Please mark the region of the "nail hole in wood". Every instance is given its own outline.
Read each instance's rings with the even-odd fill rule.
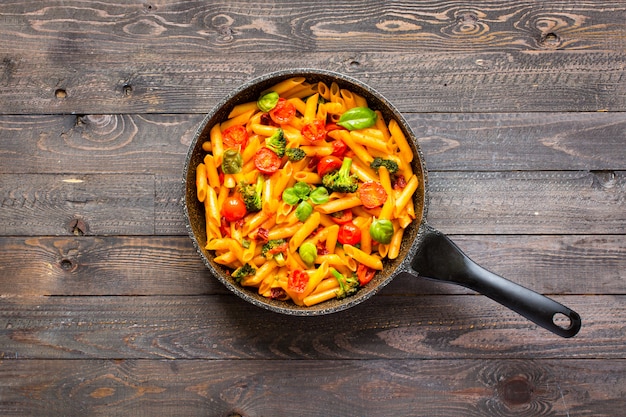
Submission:
[[[132,93],[132,86],[129,84],[125,84],[122,86],[123,94],[126,96],[130,96]]]
[[[58,99],[63,99],[67,97],[67,95],[66,90],[62,89],[57,89],[55,92],[55,97]]]
[[[62,259],[59,264],[62,270],[63,269],[65,271],[70,271],[74,268],[74,264],[71,260],[67,259]]]

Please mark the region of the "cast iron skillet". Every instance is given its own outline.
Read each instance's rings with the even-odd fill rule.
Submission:
[[[405,274],[443,281],[464,286],[484,295],[509,308],[548,330],[562,337],[571,337],[577,334],[581,326],[581,319],[577,313],[553,300],[487,271],[472,261],[448,238],[427,224],[426,219],[428,204],[428,177],[423,157],[414,134],[398,110],[381,95],[360,81],[339,73],[315,69],[294,69],[271,73],[249,81],[218,103],[202,122],[189,149],[184,168],[184,207],[189,235],[207,267],[227,288],[248,302],[275,312],[292,315],[309,316],[331,313],[349,308],[371,297],[398,275]],[[210,129],[214,124],[225,120],[235,104],[256,101],[262,91],[283,80],[298,76],[304,77],[310,82],[324,81],[329,86],[336,81],[341,88],[346,88],[365,97],[370,107],[381,111],[386,120],[394,119],[399,123],[411,145],[414,154],[413,169],[420,179],[420,185],[415,194],[414,202],[417,219],[406,229],[399,257],[394,260],[385,260],[383,271],[378,272],[373,280],[355,295],[341,300],[334,299],[311,307],[303,307],[287,302],[268,299],[259,295],[255,290],[241,287],[226,273],[226,269],[213,261],[213,255],[206,250],[205,218],[203,205],[197,201],[195,183],[195,169],[205,156],[200,145],[208,138]],[[561,321],[570,322],[561,326]]]

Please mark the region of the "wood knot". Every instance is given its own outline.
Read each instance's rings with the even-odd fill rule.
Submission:
[[[529,381],[522,376],[516,376],[506,380],[499,384],[498,389],[499,395],[505,404],[514,405],[520,405],[529,403],[531,400],[533,392],[533,387]]]

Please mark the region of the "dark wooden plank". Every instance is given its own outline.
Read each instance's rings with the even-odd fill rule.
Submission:
[[[429,177],[430,203],[427,219],[432,225],[449,234],[624,234],[626,230],[626,213],[623,209],[626,193],[626,171],[593,172],[577,171],[533,172],[430,172]],[[166,219],[166,223],[156,225],[156,233],[161,234],[185,234],[184,218],[180,213],[180,205],[171,203],[182,199],[180,180],[163,178],[157,191],[157,200],[168,202],[167,206],[158,206],[157,219]]]
[[[424,153],[428,168],[434,170],[481,171],[514,170],[626,170],[626,151],[623,145],[622,133],[626,128],[626,113],[555,113],[405,114],[406,118],[413,129]],[[82,115],[0,116],[0,173],[66,173],[70,166],[72,173],[146,173],[180,175],[186,153],[203,115],[142,114],[118,115]]]
[[[168,4],[164,2],[100,4],[83,0],[57,1],[42,2],[4,2],[0,8],[4,30],[2,44],[18,41],[18,47],[35,52],[53,52],[67,54],[101,50],[109,54],[137,53],[152,50],[214,55],[222,52],[247,53],[263,49],[273,53],[340,50],[358,52],[365,50],[415,52],[433,51],[546,50],[623,49],[626,29],[619,18],[626,10],[624,1],[596,1],[591,4],[580,2],[554,1],[468,4],[461,1],[438,1],[416,4],[410,2],[390,4],[371,0],[333,2],[332,6],[304,1],[271,1],[253,6],[243,1],[214,2],[184,1]]]
[[[162,237],[158,236],[134,237],[112,236],[105,237],[70,236],[66,237],[0,237],[0,261],[1,269],[0,294],[8,295],[181,295],[226,294],[227,289],[209,273],[186,236]],[[486,268],[540,293],[553,294],[626,294],[626,238],[622,235],[506,236],[452,236],[453,240],[471,257]],[[472,293],[461,287],[401,276],[397,278],[382,291],[387,295],[456,294]]]
[[[5,360],[0,365],[0,385],[4,386],[0,409],[3,416],[125,416],[130,415],[209,416],[389,416],[393,415],[441,417],[530,416],[612,417],[620,415],[626,405],[622,390],[626,381],[626,363],[622,360],[499,360],[303,361],[293,360],[189,361],[185,360],[167,361],[128,360],[122,361],[78,360]]]
[[[444,296],[376,296],[361,304],[344,311],[325,316],[297,317],[277,314],[254,306],[233,295],[157,297],[1,297],[0,302],[0,356],[28,359],[77,358],[122,359],[363,359],[490,359],[587,358],[626,359],[624,323],[626,319],[626,298],[622,296],[558,296],[553,298],[581,314],[583,326],[579,334],[569,340],[558,337],[483,296],[464,295]]]
[[[489,112],[626,111],[626,85],[623,81],[626,64],[626,54],[622,50],[578,52],[558,51],[547,53],[505,52],[463,53],[344,52],[281,53],[265,52],[232,55],[216,54],[201,54],[181,59],[178,53],[167,56],[162,50],[134,55],[83,54],[71,55],[33,56],[22,50],[10,52],[0,64],[0,72],[5,74],[0,93],[0,114],[60,114],[177,113],[206,113],[224,97],[253,78],[276,70],[299,67],[328,69],[349,74],[381,92],[403,112]]]
[[[86,175],[35,175],[4,174],[0,176],[0,206],[3,215],[0,221],[0,235],[64,235],[135,234],[150,234],[154,233],[155,187],[155,180],[153,175],[124,175],[120,174]]]

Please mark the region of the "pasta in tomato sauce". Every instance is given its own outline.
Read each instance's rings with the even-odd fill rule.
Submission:
[[[413,195],[420,184],[410,165],[414,155],[396,120],[383,120],[381,112],[370,109],[365,98],[336,84],[312,83],[300,76],[282,81],[263,92],[257,101],[237,104],[226,119],[210,127],[208,138],[202,145],[204,159],[196,168],[196,195],[205,208],[207,248],[215,254],[214,261],[230,269],[231,276],[241,285],[253,288],[265,297],[289,301],[301,306],[311,306],[331,299],[350,296],[367,284],[374,274],[383,268],[383,258],[397,258],[404,230],[415,218]]]

